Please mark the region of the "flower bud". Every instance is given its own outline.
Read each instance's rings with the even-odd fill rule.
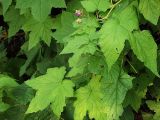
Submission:
[[[82,16],[82,11],[80,10],[76,10],[75,13],[76,16],[78,17]]]
[[[82,19],[78,18],[76,21],[76,23],[80,24],[81,22],[82,24]]]

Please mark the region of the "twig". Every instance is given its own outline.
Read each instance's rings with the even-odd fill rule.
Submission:
[[[136,74],[138,73],[134,66],[132,65],[128,59],[125,60],[129,63],[129,64]]]
[[[119,0],[119,1],[112,5],[111,9],[109,11],[106,16],[99,20],[104,20],[108,19],[108,18],[113,10],[122,0]],[[114,2],[111,0],[112,4]]]

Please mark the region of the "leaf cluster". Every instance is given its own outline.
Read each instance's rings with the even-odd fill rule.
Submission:
[[[160,0],[0,0],[0,91],[0,120],[53,120],[57,119],[72,120],[134,120],[139,116],[145,120],[160,120],[160,54],[160,22],[159,18],[160,14]]]

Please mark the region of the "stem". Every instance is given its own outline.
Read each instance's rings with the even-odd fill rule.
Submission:
[[[96,18],[99,19],[99,11],[97,11],[96,14]]]
[[[126,59],[129,64],[136,74],[138,73],[134,66],[132,65],[128,59]]]
[[[104,20],[108,19],[108,18],[113,10],[122,0],[119,0],[117,3],[113,4],[111,8],[105,17],[100,20]],[[112,3],[114,2],[111,0],[111,4]]]
[[[86,73],[81,75],[73,77],[71,78],[73,79],[78,79],[85,76],[89,75],[91,73]]]
[[[113,0],[111,0],[111,4],[113,4]]]

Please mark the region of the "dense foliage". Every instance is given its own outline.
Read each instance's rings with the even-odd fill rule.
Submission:
[[[160,49],[160,23],[159,19],[160,13],[160,0],[0,0],[0,53],[0,120],[53,120],[57,119],[72,120],[89,120],[93,119],[98,120],[160,120],[160,77],[159,73],[160,69]]]

